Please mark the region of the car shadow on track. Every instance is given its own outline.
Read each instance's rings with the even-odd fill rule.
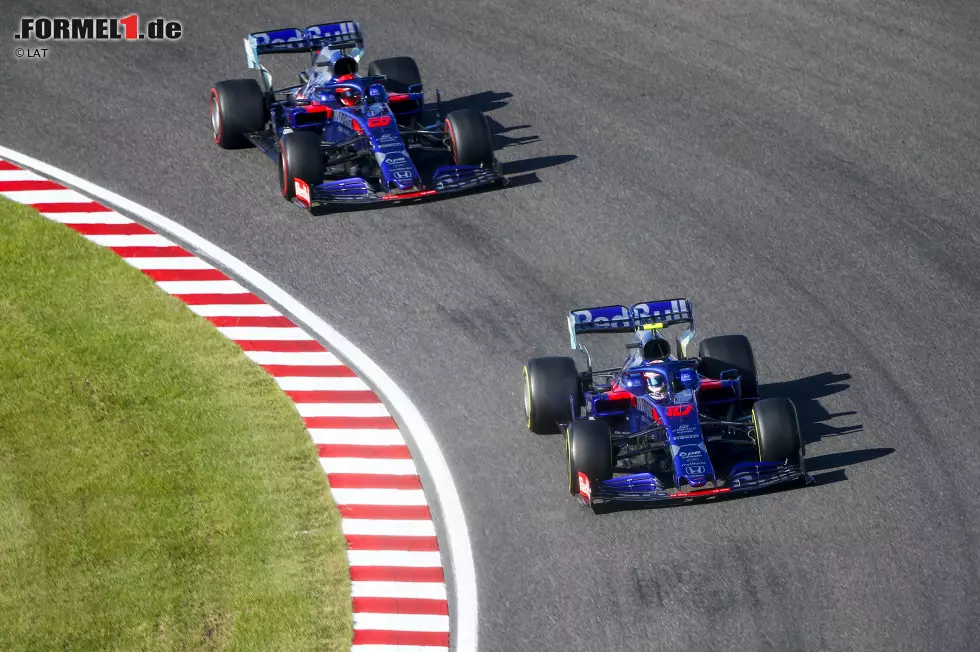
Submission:
[[[514,96],[508,92],[484,91],[482,92],[442,101],[442,109],[444,113],[462,109],[472,109],[480,111],[486,116],[492,139],[494,150],[498,151],[511,147],[516,147],[538,142],[540,137],[533,134],[518,134],[514,132],[532,128],[527,124],[506,126],[488,114],[492,111],[506,106],[507,101]],[[578,159],[574,154],[543,156],[504,162],[502,172],[508,179],[508,186],[512,188],[541,182],[536,172],[543,169],[557,166]]]
[[[857,413],[853,411],[831,413],[820,403],[821,399],[847,390],[850,386],[846,381],[852,380],[850,374],[844,373],[824,372],[796,380],[760,385],[759,392],[761,398],[782,396],[792,400],[797,410],[804,445],[811,445],[825,438],[857,433],[863,430],[863,424],[832,425],[828,422],[838,418],[856,417]],[[893,453],[895,448],[873,448],[832,453],[816,456],[806,456],[807,470],[819,486],[833,484],[847,479],[845,467],[875,460]]]
[[[857,424],[838,426],[829,425],[828,421],[841,417],[854,417],[857,413],[852,411],[837,413],[831,413],[820,403],[820,399],[845,391],[849,388],[850,374],[843,373],[825,372],[790,381],[764,384],[759,386],[759,398],[784,397],[793,401],[797,411],[804,445],[815,443],[827,437],[851,434],[863,430],[863,425]]]
[[[864,463],[878,459],[894,453],[896,449],[889,447],[882,447],[832,453],[806,458],[807,470],[812,473],[820,471],[837,470],[844,470],[838,468]]]
[[[444,114],[463,109],[470,109],[482,112],[486,117],[491,133],[493,146],[495,150],[534,143],[540,140],[539,136],[531,134],[519,135],[513,135],[517,130],[530,129],[530,125],[521,125],[505,126],[487,113],[506,106],[507,101],[514,96],[508,92],[483,91],[478,93],[442,101],[442,110]],[[427,108],[436,109],[435,105]]]

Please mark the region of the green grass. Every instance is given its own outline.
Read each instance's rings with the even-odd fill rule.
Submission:
[[[195,650],[349,650],[351,635],[349,581],[339,520],[314,448],[297,413],[269,376],[203,320],[111,253],[27,209],[0,198],[0,650]]]

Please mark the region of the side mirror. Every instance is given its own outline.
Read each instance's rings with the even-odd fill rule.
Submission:
[[[719,376],[719,380],[734,380],[740,377],[740,372],[736,369],[729,369],[721,372]]]
[[[678,375],[681,386],[685,389],[697,391],[700,385],[700,379],[696,371],[690,368],[685,368],[680,370]]]

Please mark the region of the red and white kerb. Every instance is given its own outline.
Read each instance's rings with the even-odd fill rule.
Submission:
[[[218,269],[167,238],[84,195],[0,159],[0,195],[37,209],[43,216],[66,225],[94,243],[109,248],[238,344],[249,358],[269,372],[294,403],[316,445],[342,518],[352,583],[354,633],[351,652],[436,652],[449,651],[449,616],[445,579],[435,528],[418,471],[399,428],[378,396],[349,368],[286,316]]]

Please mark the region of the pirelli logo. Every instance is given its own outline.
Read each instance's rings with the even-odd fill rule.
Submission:
[[[162,41],[172,41],[180,39],[183,33],[183,28],[181,22],[160,17],[148,21],[142,25],[140,18],[136,13],[121,17],[22,17],[20,23],[20,29],[13,37],[18,40],[47,41],[137,41],[141,40]]]

